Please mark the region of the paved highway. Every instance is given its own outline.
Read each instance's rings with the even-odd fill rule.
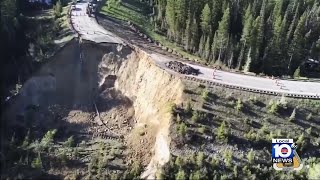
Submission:
[[[100,26],[93,17],[89,17],[86,13],[86,8],[88,4],[89,3],[83,2],[76,4],[74,9],[71,10],[71,22],[76,32],[80,34],[82,38],[83,39],[96,42],[99,43],[119,43],[117,44],[123,43],[122,40]]]
[[[287,93],[307,95],[316,96],[318,95],[320,99],[320,83],[312,82],[291,81],[285,80],[279,80],[277,84],[275,80],[264,78],[244,75],[217,70],[214,72],[215,78],[213,75],[214,70],[210,68],[206,67],[199,66],[191,64],[185,63],[200,71],[200,74],[196,76],[188,75],[190,77],[194,77],[205,80],[209,80],[214,82],[223,83],[236,86],[244,87],[266,91],[271,91],[282,94],[283,93]],[[173,60],[173,59],[162,55],[156,54],[151,54],[151,56],[159,65],[159,66],[168,71],[172,71],[166,68],[165,63]]]
[[[200,70],[200,74],[197,76],[189,76],[191,77],[195,77],[199,79],[207,80],[236,86],[250,88],[265,91],[270,91],[282,94],[282,93],[286,93],[297,94],[307,96],[318,96],[320,99],[320,83],[312,82],[304,82],[280,80],[277,84],[275,80],[265,78],[249,76],[245,75],[216,70],[215,73],[215,78],[213,78],[213,74],[214,70],[210,68],[189,64],[187,64],[193,67]],[[90,40],[99,43],[103,42],[110,43],[124,43],[121,39],[112,33],[104,29],[96,22],[95,18],[89,17],[86,13],[86,9],[87,3],[77,3],[75,9],[71,11],[71,19],[74,29],[80,34],[83,39]],[[155,53],[151,53],[150,55],[161,68],[165,69],[169,72],[174,73],[169,69],[165,67],[165,62],[177,60],[166,56]]]

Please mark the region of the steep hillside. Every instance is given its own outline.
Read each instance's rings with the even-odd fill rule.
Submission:
[[[76,176],[91,178],[99,178],[111,176],[134,177],[140,176],[144,167],[148,167],[145,176],[152,176],[156,170],[155,168],[168,162],[170,157],[169,146],[170,142],[169,131],[171,117],[170,108],[171,103],[180,103],[180,97],[183,91],[181,80],[167,73],[156,66],[148,55],[138,49],[134,50],[129,47],[110,44],[102,44],[98,45],[90,42],[83,41],[79,43],[75,39],[64,48],[36,74],[24,84],[19,95],[11,104],[4,118],[11,120],[7,127],[12,127],[7,134],[15,140],[14,146],[9,145],[9,139],[6,153],[13,154],[19,152],[18,159],[34,159],[34,161],[41,159],[41,165],[40,169],[29,161],[23,161],[18,163],[13,159],[8,159],[8,167],[12,166],[16,168],[23,166],[29,166],[43,173],[36,177],[52,175],[59,177]],[[48,156],[64,163],[65,167],[57,167],[47,160]],[[34,174],[21,171],[21,177],[33,177]],[[72,140],[73,146],[68,147],[63,145]],[[50,144],[44,144],[46,138],[50,138]],[[7,176],[11,176],[13,172],[8,171]],[[33,148],[40,145],[41,149]],[[16,149],[11,153],[9,149]]]
[[[4,130],[6,134],[1,162],[3,169],[2,178],[10,177],[29,178],[47,178],[51,177],[71,179],[79,178],[96,179],[114,179],[151,178],[202,179],[206,177],[215,179],[258,178],[297,178],[304,179],[311,176],[308,168],[296,173],[274,173],[270,160],[271,139],[276,137],[295,138],[299,147],[299,154],[305,164],[313,168],[313,164],[319,163],[319,155],[320,101],[290,99],[256,94],[214,86],[208,87],[196,82],[183,80],[159,68],[148,54],[143,51],[127,46],[112,44],[99,44],[75,39],[64,47],[24,84],[19,95],[11,102],[2,120],[8,124]]]

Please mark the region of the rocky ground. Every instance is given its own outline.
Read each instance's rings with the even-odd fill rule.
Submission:
[[[177,61],[171,61],[166,63],[165,62],[166,67],[170,68],[172,70],[181,74],[193,75],[197,75],[199,74],[199,70],[192,68],[192,67]]]

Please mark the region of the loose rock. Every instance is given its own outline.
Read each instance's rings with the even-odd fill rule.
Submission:
[[[199,74],[199,70],[197,69],[192,68],[192,67],[177,61],[172,61],[165,63],[166,67],[167,67],[172,70],[181,74],[193,75],[197,75]]]

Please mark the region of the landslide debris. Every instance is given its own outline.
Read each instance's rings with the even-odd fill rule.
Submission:
[[[181,95],[183,91],[183,85],[180,79],[157,67],[148,54],[140,50],[113,44],[96,44],[85,40],[79,41],[75,39],[63,48],[31,78],[23,86],[20,93],[10,105],[4,118],[8,119],[7,146],[8,150],[1,162],[9,162],[3,177],[13,177],[19,172],[21,179],[27,179],[32,178],[47,179],[51,176],[62,178],[77,177],[69,179],[128,179],[139,178],[142,173],[145,178],[154,179],[154,175],[157,169],[169,161],[170,155],[170,144],[169,129],[172,118],[167,106],[172,102],[179,104]],[[22,171],[21,166],[34,167],[36,172],[29,172],[25,167]],[[49,140],[51,144],[46,143],[46,149],[36,148]],[[11,139],[18,143],[12,146]],[[19,158],[24,161],[19,163]],[[43,174],[36,176],[38,172]],[[24,142],[24,146],[20,147]]]
[[[172,70],[181,74],[193,75],[197,75],[199,74],[199,70],[187,65],[177,61],[172,61],[165,63],[166,67],[170,68]]]

